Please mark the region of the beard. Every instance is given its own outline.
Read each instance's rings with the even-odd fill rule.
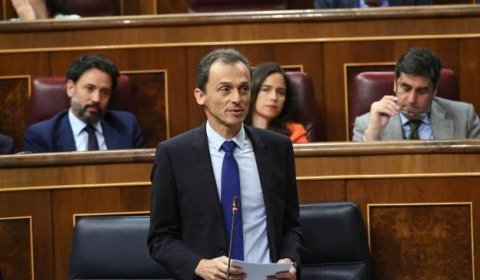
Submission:
[[[96,103],[88,104],[82,107],[80,104],[74,103],[72,101],[72,108],[74,113],[77,117],[88,125],[93,125],[95,124],[102,119],[105,113],[105,111],[100,107],[98,103]],[[97,112],[93,113],[92,112],[88,110],[91,108],[95,108]]]

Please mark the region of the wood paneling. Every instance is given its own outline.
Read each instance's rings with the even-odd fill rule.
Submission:
[[[324,180],[320,181],[316,180],[309,181],[305,180],[303,181],[298,181],[297,186],[299,193],[299,201],[304,204],[320,202],[345,201],[346,199],[345,186],[345,182],[341,180]]]
[[[156,13],[155,9],[156,5],[155,1],[149,0],[117,0],[120,1],[120,7],[122,8],[121,15],[147,15],[156,14]]]
[[[1,114],[4,115],[0,119],[0,131],[13,137],[19,148],[18,144],[22,141],[29,110],[30,90],[30,76],[12,76],[10,77],[0,77],[0,108],[15,108],[15,110],[10,110],[9,114]]]
[[[26,76],[63,75],[70,62],[79,55],[94,52],[100,53],[116,61],[122,71],[135,73],[142,84],[148,76],[148,89],[163,82],[147,74],[162,72],[166,90],[167,104],[154,103],[150,118],[140,117],[142,123],[155,122],[164,109],[171,137],[204,122],[204,114],[193,98],[196,66],[200,58],[215,47],[234,46],[244,53],[254,64],[273,59],[283,65],[300,65],[311,75],[315,88],[316,101],[321,113],[323,141],[343,141],[347,139],[345,116],[345,64],[393,63],[408,46],[422,46],[430,48],[440,56],[445,67],[455,69],[459,78],[461,99],[480,107],[480,83],[476,77],[480,71],[480,59],[478,49],[480,42],[480,6],[432,7],[425,8],[408,8],[343,11],[297,11],[204,15],[184,15],[129,17],[112,17],[71,21],[44,21],[33,23],[19,23],[5,22],[0,24],[0,76],[21,75]],[[0,162],[0,217],[33,215],[35,279],[65,279],[71,240],[73,213],[135,211],[148,209],[149,176],[155,150],[147,150],[2,156]],[[478,141],[440,142],[435,141],[415,143],[396,142],[380,143],[355,143],[329,142],[295,146],[300,202],[307,203],[325,201],[353,201],[360,205],[367,220],[367,205],[374,203],[407,203],[472,202],[472,217],[480,216],[480,192],[476,188],[480,183],[480,145]],[[17,106],[25,106],[26,87],[10,85],[6,94],[18,97]],[[150,147],[165,137],[150,127],[144,130]],[[480,231],[474,227],[475,270],[479,270]],[[10,105],[1,108],[4,115],[13,116],[16,108]],[[141,103],[163,96],[147,93]],[[5,126],[11,129],[15,126],[9,121]]]
[[[0,219],[8,219],[15,217],[31,217],[33,231],[25,228],[25,224],[20,228],[16,227],[17,232],[11,238],[17,238],[28,237],[28,240],[23,240],[12,247],[0,247],[1,258],[12,254],[11,258],[1,260],[2,271],[4,279],[22,279],[53,280],[54,263],[53,259],[52,218],[50,193],[41,191],[24,191],[26,192],[0,193]],[[33,256],[34,278],[31,272],[32,265],[31,260],[30,244],[25,243],[30,241],[33,237]],[[1,177],[2,185],[5,182],[13,182],[14,178]],[[15,257],[17,253],[27,254],[21,257],[21,261]],[[4,231],[1,238],[6,237]],[[15,251],[9,252],[10,248]],[[2,243],[6,240],[2,238]]]
[[[472,264],[473,250],[471,205],[467,203],[439,204],[432,204],[373,205],[369,205],[369,220],[370,240],[375,241],[370,243],[373,270],[373,279],[473,279],[473,271]]]
[[[480,85],[475,76],[479,71],[480,59],[477,49],[480,42],[480,6],[456,6],[406,7],[391,9],[362,10],[318,11],[313,10],[239,13],[222,13],[210,15],[189,14],[162,16],[86,18],[70,21],[41,21],[34,23],[3,22],[0,26],[0,75],[62,75],[72,60],[79,55],[95,52],[100,53],[116,61],[122,71],[165,71],[168,102],[165,106],[167,137],[177,135],[203,122],[205,117],[201,107],[197,105],[192,95],[195,85],[195,70],[199,59],[214,48],[231,46],[239,49],[255,64],[273,59],[283,65],[301,65],[310,75],[314,84],[316,103],[319,109],[322,125],[320,133],[324,141],[344,141],[350,139],[347,134],[345,92],[347,88],[345,77],[345,65],[357,64],[394,63],[407,47],[420,46],[430,48],[439,55],[445,66],[458,72],[461,100],[473,103],[475,107],[480,108]],[[163,127],[156,131],[151,129],[159,114],[163,115],[163,106],[156,106],[154,115],[149,112],[139,116],[146,135],[148,147],[152,147],[166,136],[159,134]],[[17,150],[21,145],[20,136],[25,124],[12,124],[9,118],[5,131],[17,138]],[[5,115],[14,116],[16,108],[9,106],[1,109]],[[158,102],[157,94],[146,95],[142,102]],[[27,92],[13,94],[25,108],[25,100],[21,99]]]
[[[31,219],[30,217],[13,217],[11,218],[0,218],[0,258],[2,279],[31,280],[33,275],[33,258],[31,244],[32,244]],[[18,270],[19,266],[24,268],[22,270]]]
[[[54,254],[55,258],[55,271],[56,279],[67,279],[71,250],[74,222],[74,215],[83,214],[89,214],[94,215],[108,213],[122,213],[145,211],[149,211],[150,192],[150,188],[145,186],[134,186],[122,188],[98,188],[54,191],[52,194],[53,206],[53,218],[55,222],[53,229],[53,236],[56,243]]]
[[[445,250],[448,250],[448,258],[457,257],[461,262],[449,264],[449,272],[462,269],[468,279],[470,271],[480,269],[480,229],[473,227],[473,239],[474,265],[465,264],[469,253],[464,250],[457,250],[454,241],[464,246],[467,239],[466,232],[470,230],[462,219],[470,219],[470,213],[458,212],[450,205],[471,204],[471,217],[480,217],[480,156],[480,140],[464,141],[392,142],[360,143],[322,143],[298,145],[294,146],[299,197],[300,203],[309,203],[333,201],[352,201],[359,205],[365,221],[370,221],[371,244],[379,250],[390,244],[385,236],[379,236],[390,224],[382,218],[386,213],[381,211],[374,215],[368,215],[367,209],[379,204],[386,205],[388,211],[401,204],[404,210],[394,211],[391,222],[394,216],[411,215],[418,216],[415,209],[419,205],[433,205],[422,218],[431,219],[439,226],[461,227],[462,235],[456,240],[451,239],[449,228],[446,237],[431,236],[436,228],[428,227],[428,236],[447,241],[452,245],[436,251],[431,249],[429,243],[421,243],[418,234],[391,241],[401,244],[403,252],[427,252],[428,256],[438,253],[433,264],[429,259],[427,264],[435,266],[445,261]],[[149,176],[154,158],[154,149],[138,150],[15,155],[0,157],[0,218],[19,216],[33,216],[35,279],[66,279],[72,238],[73,215],[78,214],[95,214],[148,211],[150,188]],[[385,279],[381,273],[388,267],[390,259],[401,259],[403,255],[398,251],[389,252],[387,256],[374,251],[375,263],[380,275],[374,279]],[[401,269],[392,272],[391,279],[397,279],[413,271]],[[438,208],[434,205],[446,203],[451,206]],[[440,220],[439,216],[445,216],[444,221]],[[403,259],[407,264],[411,260]]]

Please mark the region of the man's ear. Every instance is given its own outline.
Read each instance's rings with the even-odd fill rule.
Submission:
[[[205,94],[201,89],[197,88],[194,90],[194,94],[197,104],[202,105],[206,104],[205,103]]]
[[[65,84],[66,91],[67,95],[71,98],[74,94],[75,90],[75,83],[71,80],[69,78]]]

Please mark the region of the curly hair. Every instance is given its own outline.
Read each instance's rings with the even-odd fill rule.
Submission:
[[[106,58],[100,55],[96,54],[88,54],[80,57],[74,60],[66,72],[66,80],[72,80],[75,84],[85,72],[91,69],[97,69],[108,74],[110,76],[112,84],[111,86],[112,90],[116,88],[118,78],[120,74],[117,67],[113,62]]]

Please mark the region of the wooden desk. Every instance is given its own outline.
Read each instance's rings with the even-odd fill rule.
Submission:
[[[479,255],[480,231],[475,222],[480,215],[480,155],[480,140],[461,141],[352,143],[337,142],[295,145],[295,155],[299,196],[302,203],[333,201],[353,201],[361,207],[369,233],[373,259],[375,279],[393,279],[404,277],[438,279],[455,275],[463,279],[474,279],[474,271],[480,267]],[[154,157],[154,149],[117,151],[0,156],[0,261],[4,274],[15,271],[14,279],[33,279],[31,274],[33,267],[36,280],[66,279],[68,268],[73,224],[76,217],[86,215],[144,213],[149,210],[149,176]]]

